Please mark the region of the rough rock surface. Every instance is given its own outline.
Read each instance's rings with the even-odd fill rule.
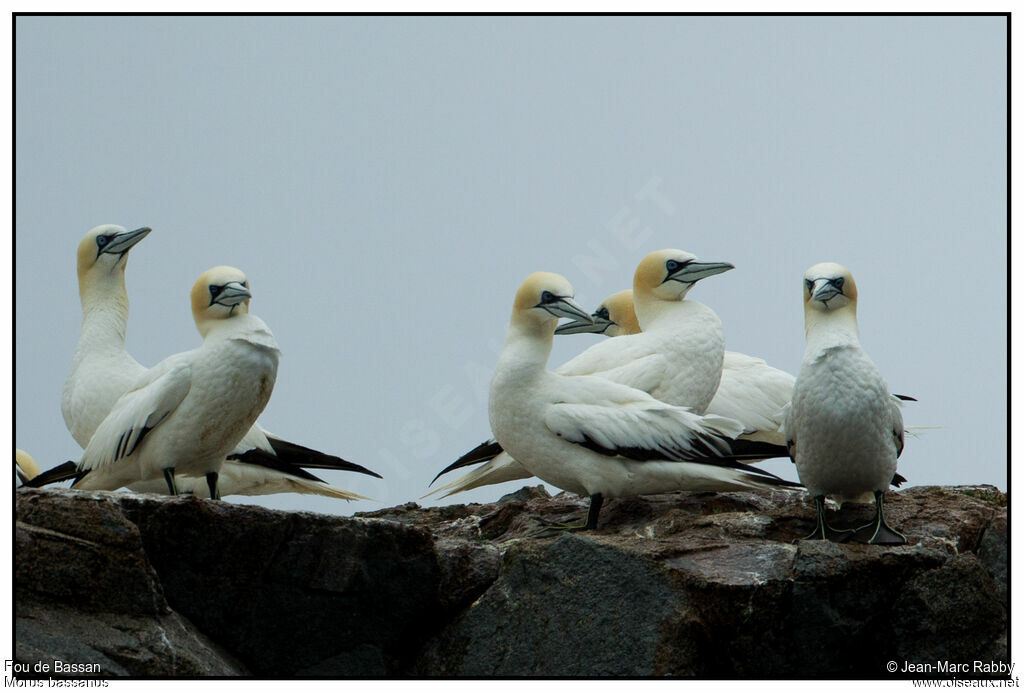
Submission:
[[[105,675],[412,676],[558,676],[851,677],[888,678],[887,662],[1006,662],[1007,547],[1006,496],[992,487],[914,487],[887,496],[887,515],[911,542],[898,548],[794,540],[813,529],[813,508],[799,492],[668,494],[607,501],[597,531],[570,534],[551,531],[542,523],[582,520],[587,502],[567,493],[551,498],[542,487],[525,488],[494,503],[423,508],[413,503],[352,517],[283,512],[196,499],[49,490],[18,490],[15,576],[17,661],[99,662]],[[871,518],[871,506],[843,507],[837,525],[857,526]]]

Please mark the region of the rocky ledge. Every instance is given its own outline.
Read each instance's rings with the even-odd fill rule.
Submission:
[[[886,496],[889,521],[908,536],[909,544],[898,548],[794,540],[813,529],[813,511],[803,494],[786,492],[656,495],[606,502],[598,531],[571,534],[546,531],[543,522],[583,520],[587,501],[566,493],[551,498],[542,487],[525,488],[494,503],[422,508],[414,503],[352,517],[283,512],[192,498],[26,489],[17,491],[15,574],[16,661],[24,667],[86,665],[102,675],[162,676],[253,675],[262,677],[515,676],[890,677],[889,663],[1007,663],[1007,497],[992,486],[913,488]],[[871,506],[843,508],[843,524],[867,522]]]

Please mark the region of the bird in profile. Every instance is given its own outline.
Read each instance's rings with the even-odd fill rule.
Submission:
[[[206,478],[211,499],[219,497],[218,476],[224,459],[255,422],[270,397],[276,377],[279,355],[276,341],[263,321],[248,312],[251,293],[248,280],[242,270],[218,265],[199,276],[191,291],[192,312],[204,341],[199,348],[171,356],[144,373],[115,404],[97,428],[84,451],[73,488],[85,490],[111,490],[137,482],[163,477],[171,494],[176,496],[175,473]]]
[[[803,295],[806,337],[806,348],[785,422],[788,447],[800,478],[813,498],[816,510],[816,530],[806,538],[844,541],[857,535],[874,544],[905,544],[907,538],[886,523],[883,502],[884,494],[895,473],[904,445],[904,427],[899,406],[878,370],[860,344],[857,319],[857,287],[850,271],[841,265],[829,262],[813,265],[803,275]],[[827,495],[841,501],[875,500],[874,522],[854,530],[836,530],[826,521],[824,500]]]
[[[148,226],[129,231],[118,225],[101,225],[90,230],[81,240],[77,249],[77,270],[82,316],[79,338],[62,394],[61,411],[68,429],[77,443],[85,448],[96,429],[110,411],[113,405],[146,370],[126,351],[125,344],[129,307],[125,276],[129,251],[152,231]]]
[[[516,293],[509,329],[490,385],[489,418],[496,442],[534,476],[561,489],[591,497],[586,524],[575,529],[595,529],[602,503],[607,498],[682,490],[699,491],[733,490],[797,486],[729,457],[729,439],[741,434],[743,428],[735,421],[716,416],[702,416],[651,397],[647,392],[599,377],[587,375],[568,376],[546,370],[558,318],[589,320],[587,313],[574,302],[574,290],[563,276],[539,271],[527,277]]]

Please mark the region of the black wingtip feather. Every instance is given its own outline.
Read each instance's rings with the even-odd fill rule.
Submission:
[[[730,455],[737,459],[769,459],[774,458],[789,457],[789,451],[787,446],[761,441],[755,441],[743,439],[735,439],[729,441]]]
[[[383,478],[381,475],[360,465],[348,461],[342,458],[315,450],[298,444],[274,437],[267,438],[279,459],[287,465],[308,468],[326,469],[348,471],[365,474],[378,478]]]
[[[502,447],[497,441],[490,440],[482,443],[470,451],[463,455],[436,475],[428,486],[433,484],[439,477],[451,471],[477,463],[489,461],[504,451]]]
[[[78,466],[76,462],[69,461],[41,473],[32,479],[24,483],[24,486],[36,488],[50,484],[70,480],[77,480],[78,474]]]
[[[686,454],[678,454],[678,451],[656,450],[645,448],[623,448],[609,449],[602,446],[584,433],[584,439],[579,444],[591,450],[607,456],[621,456],[638,462],[653,461],[686,462],[729,468],[744,472],[756,477],[764,483],[775,486],[795,488],[805,488],[802,484],[784,479],[766,470],[749,465],[741,461],[738,455],[722,455],[701,438],[695,439],[695,449]],[[765,455],[766,446],[785,451],[786,447],[765,443],[745,446],[752,459],[779,456],[788,456],[788,453]],[[749,445],[752,441],[741,441]],[[727,442],[734,443],[739,441],[732,440]]]
[[[227,459],[250,465],[263,467],[288,474],[300,478],[312,481],[323,482],[324,480],[312,474],[303,468],[289,464],[270,452],[254,448],[240,454],[229,455]]]

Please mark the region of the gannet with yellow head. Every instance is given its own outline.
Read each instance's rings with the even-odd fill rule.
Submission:
[[[129,251],[149,234],[152,229],[144,227],[129,231],[117,225],[101,225],[90,230],[81,240],[77,249],[77,270],[82,317],[79,339],[69,372],[64,384],[61,405],[62,415],[73,438],[84,448],[95,430],[116,401],[145,370],[125,349],[125,342],[129,305],[125,281],[125,271]]]
[[[217,477],[224,459],[249,430],[268,401],[275,383],[279,354],[276,341],[263,321],[248,312],[251,295],[248,279],[240,269],[220,265],[202,274],[191,289],[191,303],[195,322],[204,339],[199,348],[171,356],[144,373],[115,404],[86,447],[78,467],[79,475],[73,487],[85,490],[111,490],[139,481],[164,477],[170,492],[176,494],[174,474],[205,477],[212,498],[218,497]]]
[[[888,525],[884,517],[883,496],[893,478],[904,443],[904,428],[899,406],[879,372],[860,344],[857,320],[857,287],[850,270],[834,262],[816,264],[803,275],[803,298],[807,347],[784,424],[790,452],[800,478],[815,502],[818,523],[809,538],[843,540],[862,534],[870,544],[904,544],[907,539]],[[860,499],[866,495],[875,497],[876,513],[874,522],[853,531],[835,530],[824,520],[824,496],[834,496],[838,501]]]

